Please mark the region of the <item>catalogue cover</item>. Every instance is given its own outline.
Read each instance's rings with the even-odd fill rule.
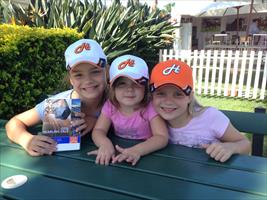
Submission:
[[[79,150],[80,148],[81,137],[79,132],[76,132],[76,127],[71,127],[71,121],[76,119],[74,112],[81,112],[81,104],[80,99],[62,99],[50,98],[45,100],[44,118],[43,123],[42,130],[42,134],[53,138],[57,143],[57,151]]]

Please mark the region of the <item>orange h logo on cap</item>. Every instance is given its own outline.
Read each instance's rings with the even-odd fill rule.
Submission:
[[[126,66],[133,67],[134,67],[135,61],[131,59],[129,59],[125,61],[120,63],[118,66],[118,69],[121,70],[125,68]]]
[[[75,53],[78,54],[82,52],[84,50],[90,50],[91,48],[89,43],[83,43],[75,49]]]
[[[172,71],[177,74],[180,72],[180,66],[174,64],[170,67],[168,67],[163,70],[163,74],[165,75],[169,75]]]

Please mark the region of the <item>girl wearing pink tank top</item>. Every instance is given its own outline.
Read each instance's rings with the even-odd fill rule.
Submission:
[[[110,98],[104,105],[92,133],[92,138],[98,149],[94,151],[89,152],[88,155],[96,155],[96,164],[108,165],[111,160],[113,163],[125,161],[135,165],[140,158],[142,156],[162,148],[166,146],[168,142],[168,131],[164,121],[155,111],[148,98],[148,67],[144,60],[138,57],[130,55],[125,55],[119,57],[112,62],[109,72],[110,80]],[[130,139],[142,139],[144,141],[129,148],[123,148],[117,145],[114,147],[107,135],[110,125],[113,125],[116,135],[123,138]],[[119,153],[115,156],[115,148]]]

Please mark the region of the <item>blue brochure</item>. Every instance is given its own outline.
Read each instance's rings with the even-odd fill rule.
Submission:
[[[45,100],[44,118],[43,123],[42,130],[42,134],[53,138],[57,143],[57,151],[61,151],[78,150],[80,149],[81,138],[80,133],[76,131],[76,127],[71,126],[71,121],[79,119],[80,118],[75,116],[75,113],[81,112],[81,103],[80,99],[62,99],[50,98]]]

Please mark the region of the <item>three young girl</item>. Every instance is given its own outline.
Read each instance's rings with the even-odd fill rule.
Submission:
[[[77,131],[81,131],[82,136],[93,129],[92,138],[98,148],[97,150],[89,152],[88,155],[96,155],[96,163],[104,165],[111,163],[126,161],[135,166],[140,157],[166,146],[169,138],[170,143],[183,145],[191,147],[205,148],[207,153],[216,160],[223,162],[230,158],[232,154],[238,153],[242,154],[250,152],[250,141],[232,126],[228,118],[221,112],[214,108],[201,106],[194,97],[192,71],[188,65],[178,60],[170,60],[159,63],[153,68],[150,83],[153,105],[150,101],[149,94],[149,78],[147,65],[143,59],[130,55],[121,56],[114,60],[109,70],[110,80],[110,97],[102,107],[107,89],[105,71],[105,67],[107,62],[105,54],[99,44],[95,40],[82,39],[69,46],[65,52],[66,66],[73,89],[57,94],[54,98],[80,98],[82,103],[81,113],[75,114],[82,118],[74,121],[72,125],[77,127]],[[47,136],[33,135],[27,131],[27,127],[32,126],[42,121],[44,117],[44,101],[31,109],[15,116],[6,124],[7,136],[13,141],[19,144],[32,156],[51,154],[56,150],[56,142]],[[114,146],[106,134],[112,124],[116,135],[123,138],[143,140],[144,141],[130,148],[123,148],[117,145]],[[115,149],[119,152],[116,156]],[[165,122],[167,122],[168,130]]]

